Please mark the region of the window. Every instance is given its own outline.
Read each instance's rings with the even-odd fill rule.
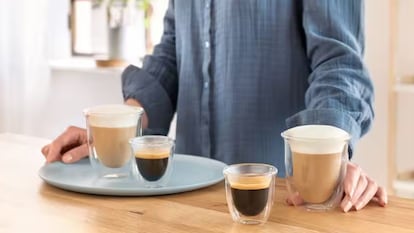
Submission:
[[[152,7],[149,0],[71,0],[70,15],[71,45],[72,55],[76,55],[102,57],[109,59],[124,60],[136,60],[141,58],[152,49],[151,39],[149,28],[149,22],[152,12]]]

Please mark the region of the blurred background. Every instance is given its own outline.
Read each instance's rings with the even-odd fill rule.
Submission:
[[[151,53],[153,45],[158,43],[163,29],[163,17],[169,1],[163,0],[114,1],[80,0],[2,0],[0,8],[0,133],[17,133],[53,139],[69,125],[84,126],[82,111],[85,107],[97,104],[122,102],[120,75],[125,64],[132,63],[139,65],[143,56],[147,53]],[[375,86],[376,96],[375,108],[376,116],[373,128],[358,144],[354,161],[359,164],[382,185],[402,196],[414,198],[414,146],[412,140],[414,132],[414,46],[414,28],[412,24],[414,20],[414,0],[366,0],[365,8],[366,42],[365,59]],[[169,135],[174,135],[174,125]]]

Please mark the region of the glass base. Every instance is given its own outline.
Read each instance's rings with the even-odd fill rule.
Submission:
[[[100,164],[94,164],[93,168],[96,170],[96,175],[98,178],[105,179],[114,179],[112,180],[121,179],[128,179],[135,178],[136,180],[136,175],[132,169],[130,163],[128,163],[123,166],[118,168],[113,168],[105,167],[104,165]]]
[[[235,221],[241,224],[248,225],[260,225],[265,223],[265,221],[256,220],[252,219],[239,219]]]
[[[147,188],[152,188],[150,189],[155,188],[161,188],[166,186],[162,184],[156,184],[144,183],[144,186]]]
[[[115,173],[113,174],[102,174],[100,175],[102,178],[113,179],[125,178],[130,176],[130,174],[126,173]]]
[[[308,204],[303,205],[303,209],[304,207],[307,211],[314,212],[323,212],[330,211],[335,208],[335,206],[319,204],[312,204],[308,203]]]
[[[241,215],[237,210],[233,210],[235,211],[231,212],[232,218],[234,222],[245,225],[261,225],[266,223],[268,218],[268,216],[263,216],[263,213],[255,216],[249,216]]]
[[[134,178],[136,179],[134,174],[133,171],[130,171],[124,167],[120,168],[111,168],[101,167],[96,170],[98,170],[96,176],[101,179],[113,180],[120,179],[129,179]]]

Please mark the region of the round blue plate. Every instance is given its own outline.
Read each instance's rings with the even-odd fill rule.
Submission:
[[[174,154],[174,167],[169,181],[164,187],[156,188],[147,188],[135,178],[123,179],[97,179],[93,172],[92,168],[88,159],[85,159],[73,164],[65,164],[60,162],[56,162],[44,165],[39,171],[39,175],[44,181],[53,186],[67,190],[83,193],[103,195],[126,196],[146,196],[170,194],[184,192],[206,187],[217,183],[223,180],[223,170],[227,165],[219,161],[203,157],[178,154]]]

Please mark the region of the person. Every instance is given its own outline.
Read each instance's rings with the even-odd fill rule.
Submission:
[[[357,142],[370,128],[374,115],[372,106],[374,95],[373,86],[363,62],[364,42],[364,2],[360,0],[315,0],[285,1],[281,0],[241,1],[232,0],[224,1],[209,0],[199,1],[171,0],[164,19],[164,31],[160,42],[155,48],[153,54],[145,57],[142,67],[128,66],[122,74],[123,95],[126,104],[142,106],[145,111],[143,127],[145,134],[167,134],[173,115],[177,113],[176,152],[210,157],[227,163],[256,162],[273,164],[279,168],[279,175],[284,176],[283,140],[279,134],[285,129],[299,125],[314,124],[328,124],[344,129],[352,135],[349,152],[351,158]],[[386,189],[381,187],[354,163],[349,162],[344,184],[345,194],[340,207],[346,212],[353,208],[359,210],[372,200],[383,206],[387,203]],[[59,160],[68,163],[74,162],[88,154],[85,129],[70,127],[42,150],[48,162]]]

